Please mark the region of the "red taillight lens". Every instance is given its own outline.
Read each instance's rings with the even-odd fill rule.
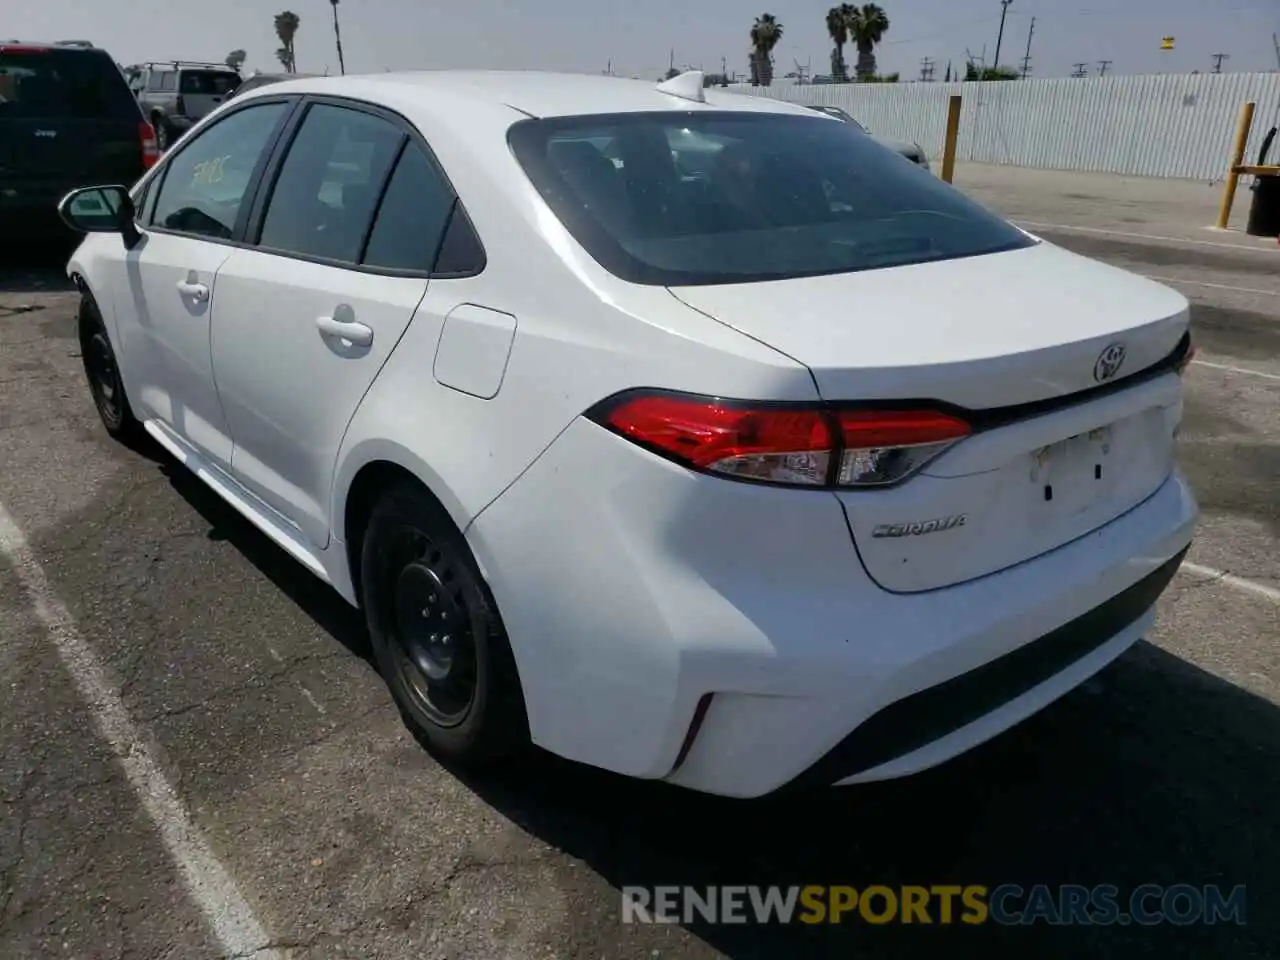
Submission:
[[[752,481],[815,487],[825,486],[860,487],[893,483],[906,478],[970,431],[968,424],[952,416],[932,411],[871,410],[839,411],[818,407],[751,403],[659,394],[639,394],[608,405],[592,414],[593,419],[629,439],[691,468]]]
[[[144,168],[149,168],[155,164],[159,158],[159,153],[155,130],[149,122],[141,121],[138,128]]]
[[[49,47],[38,45],[25,45],[23,44],[11,45],[0,44],[0,53],[11,54],[34,54],[49,53]]]

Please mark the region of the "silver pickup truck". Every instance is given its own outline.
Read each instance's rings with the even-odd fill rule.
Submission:
[[[185,61],[139,63],[126,68],[126,76],[144,115],[155,129],[159,148],[163,151],[189,128],[229,97],[240,85],[242,79],[238,71],[228,65]]]

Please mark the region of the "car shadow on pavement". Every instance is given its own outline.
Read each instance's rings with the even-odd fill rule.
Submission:
[[[1052,926],[1043,921],[1011,930],[997,925],[940,924],[936,906],[932,925],[870,924],[856,915],[839,925],[685,924],[686,928],[722,954],[735,958],[958,956],[1080,957],[1193,956],[1219,958],[1280,955],[1280,917],[1270,908],[1279,898],[1280,714],[1273,705],[1144,642],[1091,683],[1005,735],[949,764],[907,779],[773,800],[735,801],[698,795],[656,783],[639,783],[540,755],[495,779],[469,779],[472,789],[523,828],[599,872],[618,895],[610,908],[621,926],[621,889],[626,886],[789,885],[960,885],[1117,885],[1122,910],[1134,889],[1146,883],[1220,886],[1225,897],[1237,883],[1246,885],[1246,925]]]
[[[28,247],[16,247],[11,244],[0,244],[0,296],[55,293],[74,291],[74,285],[65,274],[65,265],[72,250],[69,244],[35,244]],[[0,308],[0,316],[5,312]]]
[[[362,615],[348,604],[331,588],[316,578],[223,500],[149,437],[144,437],[131,445],[136,451],[155,461],[174,489],[209,525],[208,537],[212,540],[229,542],[256,568],[327,633],[361,659],[372,662],[372,655]]]

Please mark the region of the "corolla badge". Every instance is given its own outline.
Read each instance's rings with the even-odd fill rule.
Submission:
[[[1093,373],[1095,381],[1102,383],[1110,380],[1116,376],[1126,357],[1127,352],[1124,344],[1117,342],[1109,345],[1105,348],[1096,360]]]

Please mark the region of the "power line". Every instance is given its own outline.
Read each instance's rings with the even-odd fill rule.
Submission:
[[[935,61],[930,57],[921,57],[920,80],[923,82],[932,82],[935,69]]]
[[[1081,78],[1087,75],[1087,62],[1079,62],[1074,64],[1075,69],[1071,76],[1077,78]]]
[[[1100,69],[1099,77],[1104,76],[1108,66],[1114,61],[1110,60],[1101,60],[1098,61]]]
[[[1026,50],[1025,54],[1022,60],[1022,76],[1025,78],[1030,72],[1031,52],[1032,38],[1034,34],[1035,24],[1036,19],[1033,15],[1031,19],[1027,37]]]
[[[1210,55],[1214,61],[1214,68],[1213,73],[1217,74],[1221,72],[1221,65],[1223,60],[1229,59],[1229,55],[1224,53],[1215,53]]]
[[[998,34],[994,56],[993,68],[999,69],[1000,52],[1008,7],[1012,2],[1012,0],[1000,0],[1002,9]]]

